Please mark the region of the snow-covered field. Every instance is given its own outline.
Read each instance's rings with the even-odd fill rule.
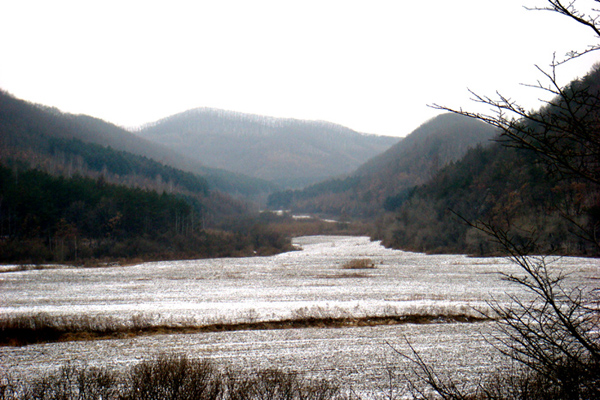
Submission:
[[[457,255],[426,255],[386,249],[365,237],[336,237],[315,236],[298,238],[294,242],[301,250],[269,257],[218,259],[147,263],[135,266],[91,269],[58,268],[0,273],[0,316],[43,313],[64,316],[86,315],[131,320],[133,315],[156,323],[187,324],[205,324],[217,322],[249,322],[310,316],[329,317],[418,314],[437,315],[467,314],[477,315],[476,309],[485,309],[488,300],[507,301],[510,294],[522,295],[518,288],[502,280],[498,272],[519,273],[519,269],[506,260],[497,258],[473,258]],[[224,364],[246,368],[280,367],[340,380],[346,385],[378,389],[387,387],[391,375],[403,374],[405,362],[392,348],[407,350],[407,340],[440,368],[455,372],[461,379],[474,380],[497,363],[496,355],[484,339],[492,324],[441,323],[422,325],[413,324],[357,328],[334,328],[206,333],[191,335],[163,335],[91,342],[73,342],[0,348],[0,365],[13,376],[36,374],[66,363],[122,366],[164,352],[186,353],[191,357],[208,357]],[[552,265],[570,274],[569,279],[578,284],[597,284],[600,273],[600,263],[595,259],[561,258]],[[370,258],[376,268],[355,270],[341,268],[345,262],[358,258]]]

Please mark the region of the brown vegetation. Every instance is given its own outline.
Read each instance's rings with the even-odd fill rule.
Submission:
[[[343,269],[375,269],[376,267],[372,260],[368,258],[363,258],[361,259],[355,259],[345,262],[342,266]]]
[[[162,354],[151,360],[141,362],[123,371],[111,370],[107,368],[64,366],[57,372],[50,372],[34,380],[12,384],[10,381],[0,382],[0,400],[31,400],[50,399],[73,400],[89,399],[118,400],[218,400],[274,399],[298,400],[341,399],[346,397],[341,394],[340,387],[324,380],[309,379],[297,373],[271,369],[255,371],[251,374],[230,368],[221,370],[206,360],[193,359],[183,355],[168,355]]]
[[[353,236],[368,235],[372,229],[370,223],[366,222],[341,220],[337,221],[324,219],[314,216],[306,218],[295,218],[288,213],[284,213],[281,215],[269,211],[261,212],[260,220],[266,224],[271,231],[287,237],[293,237],[317,235],[349,235]]]
[[[364,316],[357,316],[344,312],[316,307],[296,310],[289,319],[242,322],[220,322],[204,324],[192,320],[184,323],[177,322],[155,323],[152,315],[137,314],[126,320],[109,317],[69,316],[52,316],[44,313],[7,317],[0,320],[0,346],[20,346],[35,343],[113,339],[125,338],[143,335],[168,334],[191,334],[209,332],[252,330],[297,329],[316,327],[338,328],[403,324],[407,323],[424,324],[428,323],[473,322],[489,321],[489,318],[482,315],[441,311],[435,314],[425,313],[386,313],[386,315]]]

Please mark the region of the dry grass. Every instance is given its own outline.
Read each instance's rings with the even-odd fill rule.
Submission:
[[[350,272],[348,273],[343,273],[339,275],[333,276],[330,277],[333,278],[340,278],[344,279],[345,278],[349,279],[360,278],[369,278],[372,276],[367,273],[359,272]]]
[[[342,265],[342,269],[375,269],[376,267],[374,263],[371,259],[367,258],[363,258],[359,259],[354,259],[347,262]]]
[[[30,314],[0,317],[0,345],[17,346],[33,343],[38,343],[75,340],[87,340],[100,338],[130,335],[132,333],[145,331],[154,327],[154,316],[147,314],[136,314],[125,320],[105,316],[97,317],[81,315],[57,316],[45,313]]]
[[[253,399],[290,400],[308,400],[345,399],[338,386],[323,380],[306,378],[299,374],[270,369],[248,373],[244,371],[217,367],[205,360],[191,359],[183,355],[159,355],[155,359],[142,362],[123,371],[116,371],[105,368],[63,366],[58,372],[52,372],[31,381],[17,384],[0,385],[0,400],[32,400],[37,399],[86,400],[98,399],[109,400],[247,400]]]
[[[47,314],[23,315],[0,318],[0,346],[20,346],[30,344],[69,341],[82,341],[125,338],[161,334],[192,334],[197,333],[248,330],[298,329],[314,327],[341,328],[345,327],[387,325],[409,323],[476,322],[490,320],[483,316],[474,316],[472,312],[451,310],[404,310],[392,309],[372,315],[361,309],[348,310],[336,307],[323,307],[316,306],[301,308],[293,311],[289,317],[278,320],[260,321],[256,315],[241,322],[221,321],[209,323],[200,323],[193,319],[185,321],[160,321],[155,315],[137,314],[126,320],[109,317],[71,316],[54,316]]]

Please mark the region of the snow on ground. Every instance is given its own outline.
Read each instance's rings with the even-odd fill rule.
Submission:
[[[498,272],[519,273],[519,269],[507,260],[498,258],[474,258],[458,255],[427,255],[387,249],[365,237],[310,236],[298,238],[293,242],[303,250],[267,257],[235,258],[146,263],[134,266],[87,269],[61,268],[26,270],[0,273],[0,316],[45,313],[50,315],[108,317],[129,320],[134,316],[145,316],[156,322],[180,323],[249,322],[290,318],[423,314],[436,315],[477,313],[474,309],[485,309],[488,300],[507,301],[509,295],[522,295],[519,288],[501,279]],[[209,333],[190,335],[168,335],[93,342],[71,342],[26,346],[22,348],[0,348],[0,365],[18,375],[36,374],[67,362],[123,365],[160,352],[182,352],[194,357],[207,357],[247,368],[276,367],[306,371],[333,379],[346,379],[352,384],[371,388],[383,385],[390,375],[390,365],[397,374],[403,362],[389,345],[407,350],[406,339],[443,368],[473,377],[495,364],[492,348],[482,339],[481,331],[490,331],[491,323],[473,324],[441,324],[332,329],[313,329]],[[578,284],[596,284],[600,274],[600,263],[595,259],[563,258],[555,261],[555,267],[569,273],[569,279]],[[356,258],[370,258],[375,269],[350,270],[341,268],[344,263]]]

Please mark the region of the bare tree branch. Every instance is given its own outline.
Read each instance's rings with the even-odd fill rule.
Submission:
[[[497,329],[492,342],[500,352],[525,367],[526,373],[518,381],[520,385],[528,385],[532,375],[541,389],[522,386],[519,398],[558,398],[565,399],[600,398],[600,288],[569,287],[565,275],[553,270],[545,257],[531,257],[531,253],[537,249],[538,236],[536,231],[524,232],[511,224],[511,219],[490,221],[470,221],[455,213],[468,226],[486,234],[512,262],[520,267],[520,274],[506,274],[502,277],[524,289],[524,295],[509,296],[509,303],[489,302],[492,312],[498,316]],[[489,113],[472,112],[433,104],[434,108],[459,114],[480,120],[498,128],[501,133],[498,140],[506,146],[534,153],[550,171],[573,182],[598,191],[600,180],[600,68],[596,67],[589,76],[563,87],[559,85],[557,77],[558,67],[570,60],[600,49],[600,43],[570,52],[564,60],[553,60],[548,71],[536,66],[543,79],[528,87],[536,89],[551,97],[538,112],[530,112],[512,99],[499,93],[493,98],[471,92],[473,102],[489,106]],[[548,0],[548,6],[527,9],[558,13],[591,30],[600,41],[600,11],[591,7],[590,13],[577,8],[577,1]],[[585,207],[568,198],[557,206],[564,218],[574,226],[576,236],[591,241],[600,249],[598,234],[600,222],[582,220],[582,211]],[[416,374],[444,399],[465,397],[452,397],[455,384],[441,379],[411,346],[412,355],[408,357],[416,366]],[[496,389],[482,386],[478,391],[488,398],[502,398]],[[588,203],[600,207],[597,199],[592,198]],[[531,397],[537,390],[539,397]]]

